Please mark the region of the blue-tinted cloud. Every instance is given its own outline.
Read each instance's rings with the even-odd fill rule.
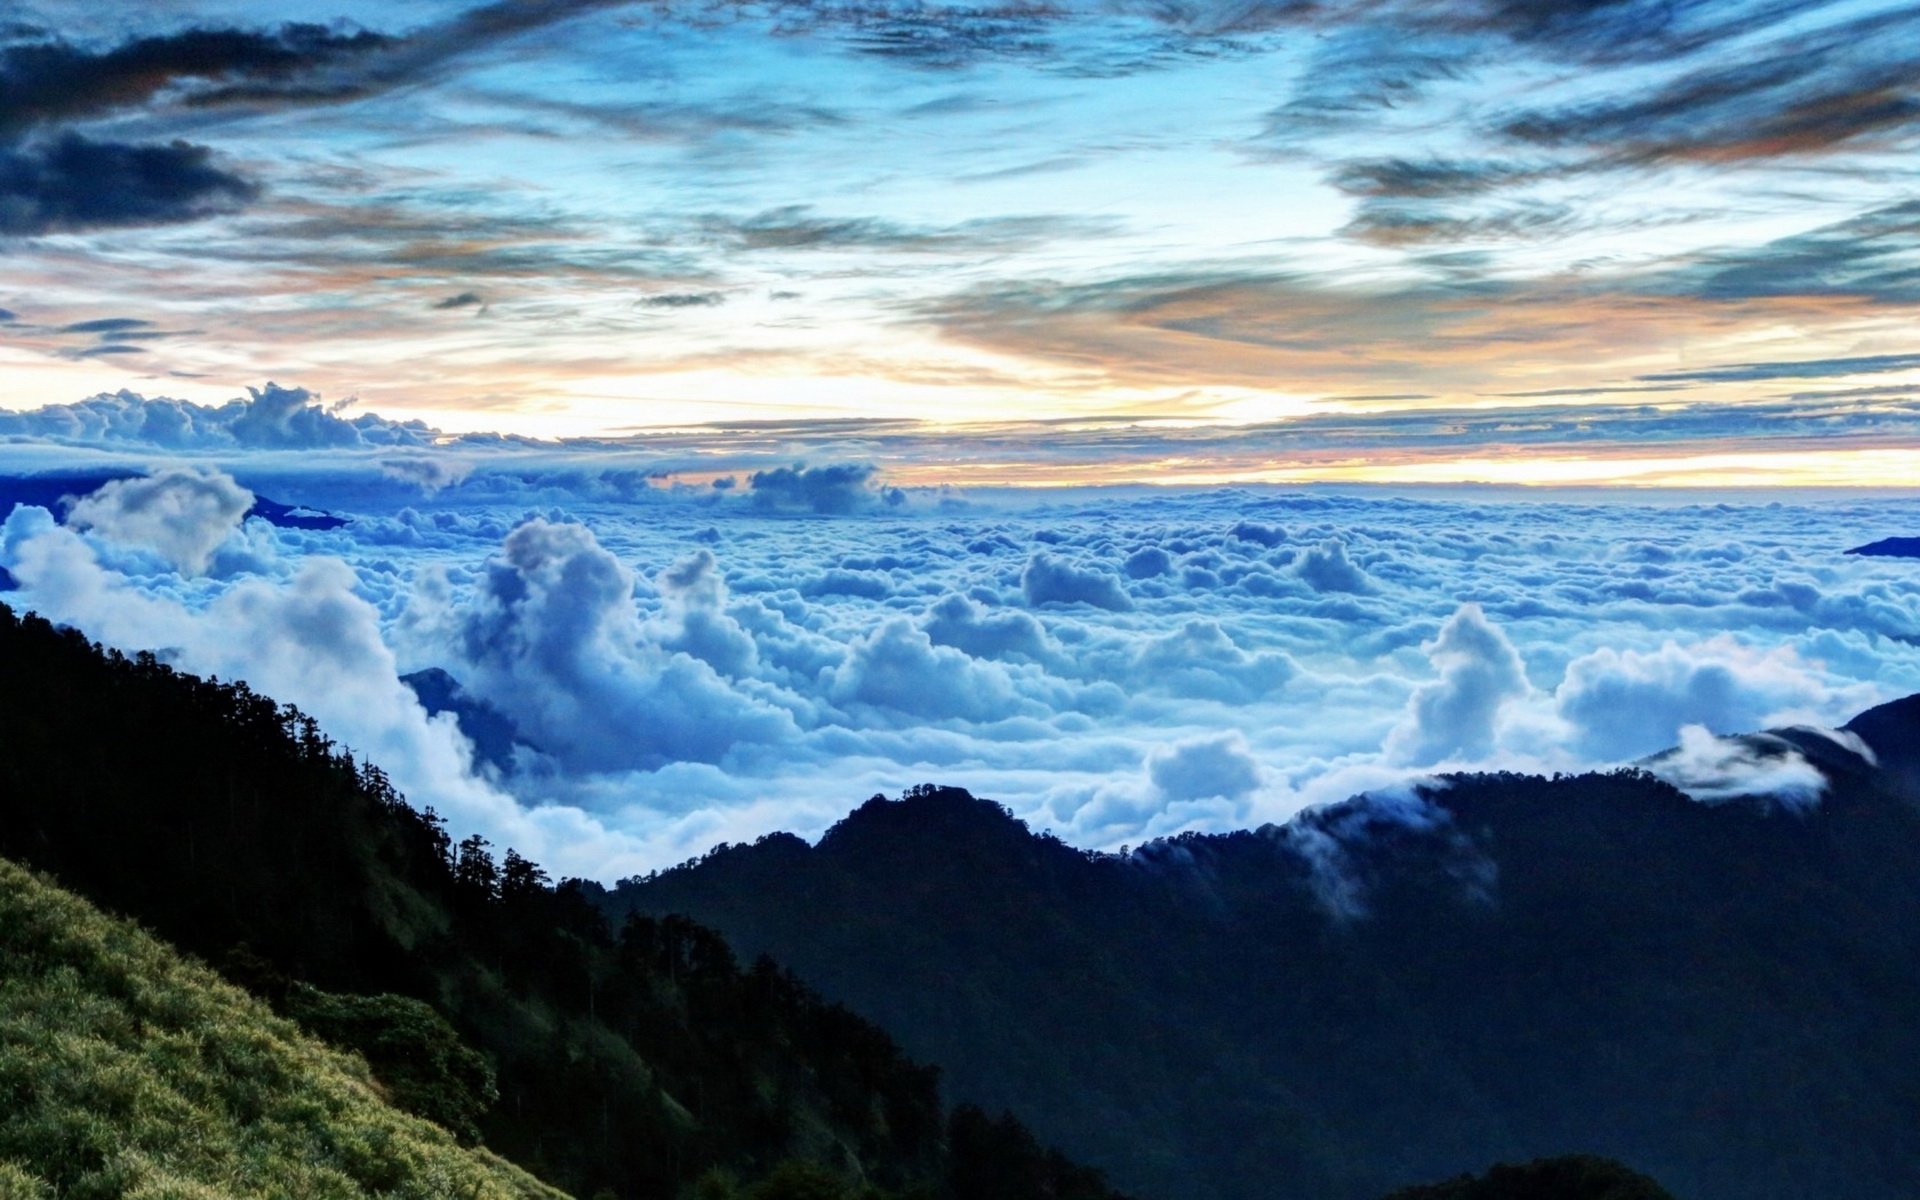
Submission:
[[[242,448],[218,425],[223,477],[174,465],[184,530],[136,528],[121,487],[80,503],[110,518],[80,528],[35,505],[17,509],[0,538],[0,565],[18,585],[8,597],[127,649],[158,648],[186,667],[239,677],[320,713],[357,752],[402,766],[412,798],[544,847],[573,830],[619,846],[625,871],[782,826],[816,833],[857,798],[930,778],[964,784],[1085,845],[1113,846],[1183,829],[1252,825],[1457,766],[1563,771],[1632,760],[1680,743],[1691,724],[1719,734],[1782,723],[1836,724],[1873,702],[1920,688],[1920,581],[1904,561],[1844,555],[1843,549],[1912,527],[1911,503],[1863,496],[1769,505],[1474,490],[1413,496],[1267,488],[969,492],[965,508],[943,507],[933,493],[819,517],[808,502],[770,510],[745,496],[671,483],[662,454],[712,461],[684,447],[487,442],[314,451]],[[245,490],[344,514],[337,528],[242,526],[216,545],[203,573],[178,570],[231,523],[230,506],[185,503],[209,479],[220,497]],[[454,710],[430,718],[403,677],[436,669],[514,731],[482,748],[462,736]],[[100,444],[19,442],[8,453],[126,465],[149,443],[125,438]],[[1311,552],[1365,573],[1366,592],[1317,589],[1300,568]],[[393,461],[433,462],[468,465],[430,491]],[[791,442],[756,431],[740,456],[788,454]],[[1163,572],[1127,572],[1143,551]],[[194,456],[152,447],[144,462]],[[1710,756],[1691,757],[1703,790]]]
[[[1020,577],[1021,589],[1028,603],[1037,606],[1056,604],[1083,604],[1112,611],[1124,611],[1132,607],[1132,601],[1116,577],[1103,569],[1067,561],[1045,552],[1038,552],[1030,558]]]

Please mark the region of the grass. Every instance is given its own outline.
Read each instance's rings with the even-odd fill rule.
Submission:
[[[388,1105],[364,1062],[312,1038],[253,998],[126,921],[116,919],[11,862],[0,859],[0,1200],[207,1200],[259,1196],[320,1200],[380,1197],[396,1200],[565,1200],[564,1195],[484,1150],[463,1148],[447,1130]]]

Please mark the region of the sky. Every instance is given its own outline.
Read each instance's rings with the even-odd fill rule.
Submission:
[[[1448,770],[1582,770],[1645,762],[1706,804],[1743,791],[1818,804],[1819,772],[1732,735],[1790,723],[1832,729],[1866,706],[1920,690],[1920,583],[1912,560],[1845,555],[1862,542],[1920,534],[1919,8],[1899,3],[1488,0],[937,4],[884,0],[280,4],[272,0],[43,1],[0,14],[0,494],[0,600],[300,706],[422,804],[562,872],[609,880],[782,828],[814,836],[863,798],[929,781],[968,787],[1078,845],[1109,850],[1186,830],[1252,827],[1361,792],[1392,799]]]
[[[905,477],[914,482],[1047,484],[1266,481],[1897,485],[1913,479],[1920,212],[1914,191],[1920,13],[1906,3],[1705,0],[947,4],[878,0],[729,3],[507,0],[494,3],[50,2],[10,5],[0,39],[0,405],[19,410],[123,390],[217,404],[269,382],[440,430],[599,438],[828,420],[903,423],[966,447],[965,478],[938,479],[940,454]],[[1099,452],[1118,430],[1135,443],[1121,456]]]

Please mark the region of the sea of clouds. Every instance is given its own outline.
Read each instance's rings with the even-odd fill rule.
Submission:
[[[1462,767],[1573,771],[1687,746],[1662,766],[1704,801],[1776,786],[1818,791],[1803,762],[1748,761],[1721,735],[1788,724],[1835,725],[1873,703],[1920,690],[1920,562],[1843,556],[1846,546],[1920,530],[1915,500],[1554,499],[1553,494],[1274,490],[901,491],[860,461],[770,464],[690,486],[631,447],[434,438],[423,426],[345,419],[277,389],[221,410],[119,397],[43,411],[0,428],[0,465],[11,476],[101,473],[68,499],[13,506],[0,529],[3,598],[126,650],[153,649],[185,670],[239,679],[313,714],[335,738],[383,766],[414,801],[565,872],[610,880],[780,828],[816,834],[866,796],[928,781],[965,786],[1081,846],[1113,847],[1169,833],[1281,821],[1304,807]],[[257,495],[345,516],[339,528],[290,528],[249,514]],[[432,713],[404,676],[445,672]]]

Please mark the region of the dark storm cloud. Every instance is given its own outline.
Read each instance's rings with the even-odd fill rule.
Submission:
[[[257,183],[215,165],[211,149],[183,141],[139,144],[94,140],[70,129],[75,123],[166,102],[190,108],[343,103],[422,78],[444,62],[487,44],[609,4],[607,0],[513,0],[470,10],[452,21],[400,38],[364,30],[337,30],[317,24],[289,23],[272,30],[201,28],[131,39],[102,50],[38,36],[0,48],[0,235],[23,235],[184,222],[241,208],[259,195]]]
[[[278,87],[316,71],[393,45],[391,38],[366,31],[337,32],[319,24],[289,24],[272,31],[193,29],[166,35],[137,38],[105,50],[92,50],[60,41],[36,41],[0,48],[0,134],[17,134],[36,127],[58,124],[144,104],[162,91],[186,81],[229,86]],[[201,94],[207,99],[220,95],[216,91]]]
[[[32,235],[103,228],[173,223],[236,210],[259,193],[251,181],[213,165],[210,149],[177,140],[169,144],[137,145],[97,141],[68,132],[50,141],[0,149],[0,235]]]

